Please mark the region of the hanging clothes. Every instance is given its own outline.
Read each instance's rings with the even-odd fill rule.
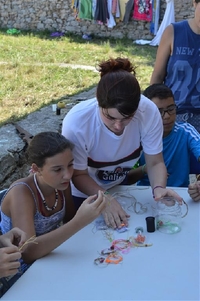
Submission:
[[[128,2],[128,0],[119,0],[120,14],[119,21],[123,21],[125,14],[126,9],[126,5]]]
[[[116,24],[115,20],[112,13],[112,0],[107,0],[107,5],[108,9],[109,17],[107,21],[107,24],[108,28],[113,28]]]
[[[78,18],[79,10],[79,0],[72,0],[72,2],[71,6],[74,12],[75,19],[77,19],[78,21],[79,17]]]
[[[166,8],[163,20],[158,30],[156,35],[152,41],[150,43],[151,46],[155,46],[159,45],[162,34],[165,28],[172,23],[176,22],[175,21],[175,15],[174,4],[174,0],[166,0],[167,5]]]
[[[152,0],[135,0],[134,5],[133,15],[133,19],[138,20],[149,21],[149,23],[152,19]]]
[[[125,13],[123,21],[124,23],[128,23],[128,21],[129,21],[132,10],[133,10],[134,0],[129,0],[126,4]]]
[[[96,8],[96,4],[97,0],[92,0],[92,18],[94,19]]]
[[[150,26],[150,32],[155,35],[156,35],[156,34],[158,30],[159,21],[160,13],[160,0],[153,0],[152,5],[153,9],[152,20]]]
[[[103,24],[107,24],[107,20],[109,19],[109,16],[107,4],[107,0],[97,0],[96,5],[96,9],[94,18],[98,23]]]
[[[156,2],[155,9],[155,15],[154,26],[154,30],[153,34],[156,35],[158,30],[159,25],[160,13],[160,0],[153,0]]]
[[[117,8],[118,4],[118,0],[112,0],[112,14],[115,15],[116,15]]]
[[[92,12],[92,0],[79,0],[80,4],[79,2],[79,12],[78,16],[80,19],[84,19],[91,20],[93,19]]]

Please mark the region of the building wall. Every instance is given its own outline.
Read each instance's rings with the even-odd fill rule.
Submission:
[[[14,28],[26,30],[45,30],[67,32],[72,32],[81,35],[85,33],[101,37],[107,37],[120,38],[127,37],[131,39],[152,39],[152,35],[150,32],[150,22],[130,20],[127,24],[121,23],[109,30],[105,25],[100,25],[96,24],[92,21],[85,20],[77,21],[75,18],[71,5],[71,0],[0,0],[0,28]],[[188,18],[193,16],[194,12],[192,5],[192,0],[175,0],[175,17],[176,21]],[[161,0],[161,17],[160,21],[162,21],[167,1]]]

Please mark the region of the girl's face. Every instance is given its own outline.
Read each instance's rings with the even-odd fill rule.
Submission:
[[[125,117],[119,113],[117,109],[113,108],[106,109],[102,108],[100,108],[100,112],[102,120],[105,125],[108,129],[114,133],[119,136],[122,135],[123,132],[125,128],[130,122],[132,119],[134,115],[134,114],[130,116]]]
[[[66,150],[52,157],[47,158],[43,167],[38,170],[40,177],[41,180],[54,189],[63,190],[67,189],[68,187],[73,174],[73,161],[74,161],[72,153],[70,149],[66,149]]]

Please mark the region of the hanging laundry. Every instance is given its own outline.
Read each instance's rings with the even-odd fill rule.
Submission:
[[[152,0],[135,0],[134,5],[133,15],[133,19],[138,20],[149,21],[149,23],[152,19]]]
[[[72,2],[71,7],[76,10],[78,9],[79,5],[79,0],[72,0]]]
[[[117,8],[118,4],[118,0],[112,0],[112,14],[115,15],[116,15]]]
[[[112,13],[112,0],[107,0],[107,5],[108,9],[109,17],[107,21],[107,24],[108,28],[113,28],[116,24],[115,20]]]
[[[96,8],[96,4],[97,0],[92,0],[92,18],[94,19]]]
[[[161,37],[162,37],[163,32],[168,25],[175,22],[175,13],[174,4],[174,0],[166,0],[166,4],[167,4],[164,16],[159,28],[157,32],[155,37],[154,38],[150,43],[151,46],[155,46],[159,45]]]
[[[98,22],[96,23],[103,24],[107,24],[107,20],[109,19],[109,16],[107,4],[107,0],[97,0],[96,5],[96,9],[94,19]]]
[[[133,9],[134,0],[130,0],[126,3],[125,12],[124,18],[123,21],[124,23],[128,23],[128,22],[130,18],[131,13]]]
[[[152,20],[150,26],[150,32],[155,35],[156,35],[156,34],[158,30],[159,21],[160,11],[160,0],[153,0],[152,5],[153,9]]]
[[[123,21],[125,13],[125,8],[128,1],[129,0],[119,0],[120,14],[119,21]]]
[[[80,1],[79,6],[79,12],[78,16],[80,19],[84,19],[91,20],[93,19],[92,12],[92,1],[90,0],[78,0]]]
[[[76,19],[78,18],[79,8],[79,0],[72,0],[72,2],[71,6],[74,12],[74,15]]]

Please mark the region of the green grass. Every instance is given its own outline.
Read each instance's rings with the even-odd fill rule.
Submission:
[[[0,127],[4,124],[24,118],[28,114],[42,107],[56,102],[61,98],[71,96],[94,87],[98,82],[99,78],[99,74],[89,70],[67,68],[59,67],[60,63],[86,65],[96,67],[100,61],[114,57],[128,57],[136,67],[137,77],[142,89],[148,86],[155,59],[157,48],[149,46],[142,46],[133,44],[131,40],[116,40],[100,39],[94,38],[89,42],[84,40],[80,37],[74,35],[70,35],[59,38],[51,38],[49,32],[22,32],[17,36],[8,35],[3,28],[0,32],[0,97]]]

